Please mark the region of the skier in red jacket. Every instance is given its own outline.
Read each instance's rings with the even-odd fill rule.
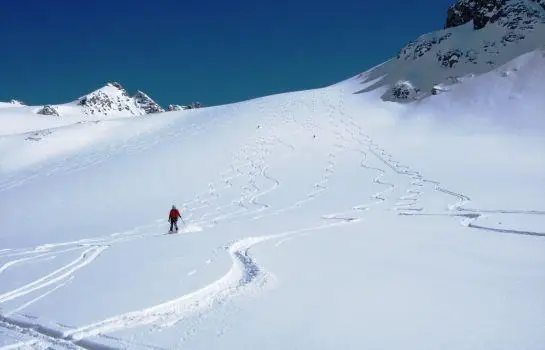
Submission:
[[[177,222],[180,217],[181,220],[181,215],[175,205],[173,205],[171,210],[170,211],[169,215],[170,227],[170,232],[172,232],[174,227],[175,227],[177,233],[178,230],[178,227]]]

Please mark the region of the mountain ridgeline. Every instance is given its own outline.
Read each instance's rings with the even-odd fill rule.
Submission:
[[[447,10],[445,24],[443,29],[423,35],[401,48],[395,58],[356,76],[364,86],[354,92],[362,93],[380,89],[382,100],[406,103],[448,91],[449,87],[475,75],[489,72],[526,53],[545,48],[545,0],[460,0]],[[46,105],[33,109],[33,113],[50,116],[62,116],[66,113],[74,113],[73,105],[77,107],[75,113],[87,116],[137,116],[204,107],[200,102],[194,102],[188,105],[171,104],[165,109],[144,92],[138,90],[132,97],[118,82],[111,82],[101,88],[79,98],[75,101],[64,105]],[[23,106],[22,102],[13,100],[6,104],[15,107]]]
[[[371,91],[379,88],[383,89],[382,99],[387,101],[410,102],[447,91],[450,86],[476,74],[482,74],[497,68],[523,54],[545,47],[545,0],[461,0],[448,9],[446,23],[442,30],[426,34],[409,43],[401,49],[396,57],[385,63],[359,75],[358,79],[367,84],[359,93]]]
[[[77,114],[81,114],[87,116],[108,117],[125,116],[139,116],[160,113],[167,111],[185,110],[204,107],[200,102],[194,102],[188,105],[170,105],[166,110],[157,103],[147,94],[139,90],[135,94],[131,96],[119,82],[111,82],[102,87],[71,102],[57,105],[49,104],[34,109],[34,113],[47,116],[62,117],[64,113],[74,114],[75,110]],[[9,103],[15,107],[20,107],[25,106],[22,102],[12,99]]]

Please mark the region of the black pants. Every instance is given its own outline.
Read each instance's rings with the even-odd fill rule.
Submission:
[[[178,218],[171,218],[169,219],[170,221],[170,231],[173,231],[174,226],[177,232],[178,230],[178,226],[177,224]]]

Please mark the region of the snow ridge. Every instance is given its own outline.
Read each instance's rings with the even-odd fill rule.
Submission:
[[[525,53],[545,47],[545,7],[543,1],[521,0],[462,0],[449,8],[445,28],[436,32],[426,34],[409,43],[400,50],[396,58],[361,74],[358,78],[362,83],[374,82],[357,92],[361,93],[383,88],[387,91],[381,96],[384,101],[409,102],[444,92],[446,87],[457,83],[464,77],[488,72],[508,62]]]

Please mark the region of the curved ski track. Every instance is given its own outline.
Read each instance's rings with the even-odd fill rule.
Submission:
[[[282,152],[282,159],[290,158],[297,150],[296,146],[279,138],[274,122],[263,126],[270,133],[260,136],[244,146],[218,180],[210,182],[207,191],[198,194],[183,206],[188,207],[186,220],[192,218],[198,211],[210,208],[222,198],[221,191],[232,189],[234,180],[243,178],[248,180],[242,185],[240,199],[204,212],[192,222],[205,226],[213,226],[225,222],[239,222],[246,220],[254,220],[300,208],[328,189],[329,180],[335,171],[337,151],[358,152],[361,156],[360,169],[377,172],[372,184],[383,187],[371,197],[372,202],[356,204],[347,210],[321,215],[323,220],[335,220],[319,225],[266,236],[246,237],[229,244],[225,247],[231,259],[231,267],[223,277],[195,291],[156,305],[118,315],[81,327],[64,331],[48,328],[35,322],[13,318],[28,306],[52,293],[70,282],[78,271],[94,261],[113,244],[160,234],[138,233],[164,224],[164,220],[158,220],[154,224],[129,231],[96,238],[46,245],[28,249],[0,249],[0,258],[16,258],[0,265],[0,274],[10,269],[26,264],[54,258],[59,254],[74,251],[81,251],[79,257],[46,275],[13,290],[0,294],[0,305],[35,292],[42,293],[4,315],[0,312],[0,327],[29,336],[33,339],[3,347],[12,348],[32,346],[38,344],[48,344],[68,349],[85,348],[89,349],[108,348],[88,339],[94,337],[106,338],[130,345],[130,340],[114,338],[106,334],[124,329],[149,326],[159,329],[171,327],[186,318],[204,313],[236,296],[252,290],[259,290],[267,284],[271,276],[250,254],[250,249],[256,245],[273,240],[277,240],[277,246],[291,239],[317,231],[360,222],[366,212],[375,206],[385,204],[390,193],[396,188],[396,184],[385,180],[387,175],[404,179],[408,185],[407,194],[399,197],[391,209],[402,215],[445,215],[463,218],[462,224],[470,228],[497,232],[538,236],[545,236],[545,233],[500,229],[481,226],[474,223],[483,215],[519,214],[524,215],[545,215],[545,211],[527,210],[492,210],[464,209],[471,199],[467,196],[447,189],[438,182],[424,177],[419,173],[402,164],[373,141],[354,120],[352,116],[333,117],[340,109],[332,104],[327,127],[316,124],[310,116],[303,122],[298,122],[294,116],[281,112],[268,120],[272,122],[279,116],[283,124],[299,124],[309,133],[316,134],[324,130],[330,130],[339,141],[328,155],[328,160],[321,179],[306,196],[283,208],[275,208],[261,199],[282,185],[280,180],[270,173],[271,165],[266,162],[274,150]],[[456,202],[448,207],[448,212],[435,214],[425,212],[425,208],[418,206],[424,187],[430,183],[435,191],[455,198]],[[107,153],[101,150],[85,155],[85,161],[77,161],[78,168],[95,164],[104,160],[104,154],[111,154],[113,150],[138,151],[153,146],[159,139],[137,142],[128,150],[126,144],[111,145]],[[20,185],[39,175],[36,169],[32,174],[20,179],[9,179],[0,183],[0,191]],[[194,124],[189,129],[172,132],[170,136],[175,137],[183,132],[192,131],[194,137],[202,129]],[[369,164],[369,156],[376,157],[386,167],[374,167]],[[54,171],[72,171],[59,165]],[[260,182],[267,182],[271,185],[264,188],[258,187]],[[147,344],[135,344],[150,348],[158,348]]]

